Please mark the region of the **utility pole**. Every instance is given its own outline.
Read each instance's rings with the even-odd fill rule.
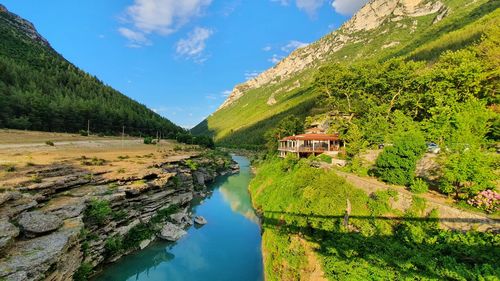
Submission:
[[[88,118],[87,129],[87,136],[90,136],[90,121]]]
[[[124,145],[124,136],[125,126],[122,126],[122,149]]]

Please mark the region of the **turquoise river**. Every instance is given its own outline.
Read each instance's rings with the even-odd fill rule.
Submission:
[[[149,247],[123,258],[117,262],[106,267],[104,271],[96,277],[94,281],[123,281],[127,280],[176,281],[182,280],[193,281],[201,280],[228,281],[254,281],[263,280],[263,273],[260,230],[257,217],[252,207],[247,188],[252,176],[248,159],[234,155],[233,159],[239,163],[241,170],[239,174],[222,177],[212,184],[213,194],[198,205],[193,207],[193,212],[206,218],[209,224],[199,228],[194,226],[188,229],[188,234],[176,243],[158,242],[152,243]]]

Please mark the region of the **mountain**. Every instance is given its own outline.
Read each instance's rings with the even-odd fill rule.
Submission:
[[[473,1],[443,0],[372,0],[336,31],[305,47],[296,50],[276,65],[255,78],[236,86],[222,106],[214,113],[191,130],[195,134],[208,134],[214,136],[217,142],[227,146],[258,147],[265,143],[264,134],[287,116],[296,116],[302,119],[322,112],[321,107],[317,105],[320,93],[313,83],[320,68],[332,64],[350,65],[368,62],[382,63],[393,58],[401,58],[405,60],[433,62],[444,52],[461,49],[476,42],[483,36],[485,28],[493,24],[500,3],[496,1],[479,0]]]
[[[127,134],[136,135],[143,134],[155,134],[159,131],[166,135],[172,135],[184,130],[141,104],[127,97],[71,64],[53,49],[45,38],[38,33],[32,23],[8,11],[4,6],[0,5],[0,128],[7,128],[67,132],[77,132],[86,128],[89,120],[91,132],[112,134],[121,133],[124,125]]]

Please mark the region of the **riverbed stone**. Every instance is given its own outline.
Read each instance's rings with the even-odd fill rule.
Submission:
[[[35,236],[47,233],[56,230],[62,226],[63,222],[60,218],[55,215],[51,214],[47,214],[37,211],[31,212],[26,212],[20,215],[18,223],[28,236],[36,235]]]
[[[151,239],[148,239],[141,241],[139,245],[139,247],[141,250],[147,247],[152,241]]]
[[[194,222],[199,225],[204,225],[208,223],[206,219],[204,217],[200,216],[196,216],[194,219]]]
[[[163,227],[161,231],[158,235],[158,237],[165,240],[174,242],[178,240],[187,234],[187,232],[173,223],[167,222]]]

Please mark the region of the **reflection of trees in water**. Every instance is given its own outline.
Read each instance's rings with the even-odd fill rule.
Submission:
[[[167,248],[159,248],[157,249],[161,250],[156,253],[154,253],[150,259],[146,258],[141,259],[141,264],[142,270],[141,272],[141,268],[136,268],[136,274],[135,272],[136,277],[135,280],[138,280],[140,274],[144,272],[145,272],[147,277],[148,276],[151,269],[155,270],[160,264],[173,260],[176,256],[171,253],[167,252]]]
[[[171,246],[166,247],[162,242],[163,245],[155,245],[137,253],[134,257],[130,256],[121,262],[117,272],[107,272],[106,275],[100,276],[95,280],[139,280],[141,274],[145,274],[148,278],[151,270],[154,271],[159,265],[173,260],[176,257],[171,253],[167,251]]]

